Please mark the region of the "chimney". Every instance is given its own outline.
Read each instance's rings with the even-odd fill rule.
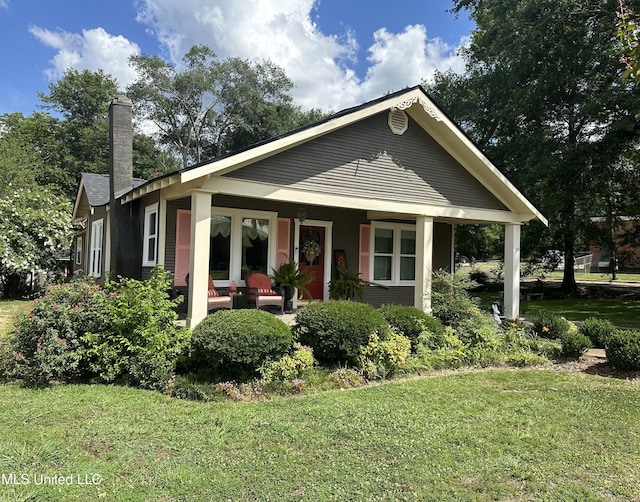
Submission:
[[[109,166],[111,202],[129,191],[133,188],[133,137],[132,114],[132,101],[125,96],[118,96],[111,102],[109,113]]]
[[[109,258],[109,265],[105,267],[105,271],[110,272],[114,280],[118,275],[130,276],[130,267],[137,259],[133,224],[132,204],[122,205],[118,198],[133,189],[133,146],[132,101],[125,96],[119,96],[111,101],[109,112],[109,175],[110,201],[108,217],[109,227],[107,250]]]

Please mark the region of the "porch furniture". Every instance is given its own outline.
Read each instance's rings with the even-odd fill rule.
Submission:
[[[245,279],[248,291],[249,303],[254,303],[258,310],[262,307],[271,305],[280,307],[280,313],[284,312],[285,295],[282,291],[278,292],[273,289],[271,278],[266,274],[259,272],[249,272]]]
[[[233,298],[230,296],[223,296],[219,294],[215,287],[211,276],[209,276],[208,293],[208,310],[226,308],[232,311],[233,307]]]
[[[230,310],[233,309],[233,300],[231,296],[220,295],[213,283],[213,280],[210,275],[208,278],[208,310],[221,309],[225,308]],[[189,274],[186,274],[185,281],[188,286],[189,283]]]

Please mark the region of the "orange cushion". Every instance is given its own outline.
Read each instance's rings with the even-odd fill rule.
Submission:
[[[258,288],[257,292],[259,296],[280,296],[279,294],[272,289],[271,288],[267,289]]]
[[[216,289],[209,289],[208,292],[208,297],[216,297],[220,296]]]

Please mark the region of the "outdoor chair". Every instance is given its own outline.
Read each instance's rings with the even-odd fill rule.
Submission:
[[[233,306],[233,298],[229,296],[220,295],[214,285],[213,280],[210,275],[208,278],[208,310],[221,309],[227,309],[232,310]],[[188,284],[189,282],[189,275],[188,273],[184,281]]]
[[[280,312],[284,313],[285,296],[283,292],[274,290],[270,277],[264,273],[258,272],[251,272],[246,276],[245,281],[247,286],[249,303],[254,303],[257,309],[267,306],[276,306],[280,307]]]

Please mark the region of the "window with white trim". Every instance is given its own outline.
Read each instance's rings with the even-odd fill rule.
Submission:
[[[390,285],[413,285],[415,280],[416,246],[416,231],[414,225],[383,222],[372,222],[371,247],[373,254],[371,277],[374,282]]]
[[[158,202],[149,206],[145,207],[144,227],[143,248],[143,266],[155,266],[157,262],[158,226]]]
[[[76,265],[82,265],[83,242],[83,237],[81,236],[77,236],[76,241],[75,257],[75,261]]]
[[[257,270],[269,275],[275,265],[276,247],[277,213],[271,212],[212,207],[210,245],[210,273],[216,284],[227,285],[233,280],[240,284],[244,279],[248,271]]]
[[[100,277],[102,272],[103,252],[102,246],[103,244],[103,219],[100,219],[93,222],[91,226],[90,269],[90,274],[96,277]]]

